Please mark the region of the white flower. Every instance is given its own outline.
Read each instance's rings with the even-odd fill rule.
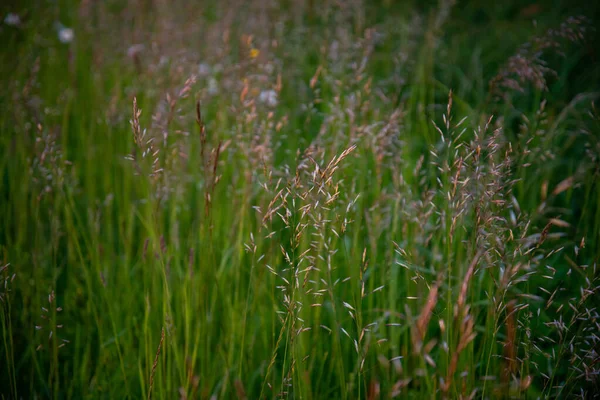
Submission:
[[[74,33],[73,29],[65,27],[60,27],[58,32],[58,36],[59,40],[63,43],[70,43],[73,41],[74,37]]]
[[[211,71],[211,69],[209,65],[205,63],[200,63],[198,68],[198,72],[199,76],[206,76],[210,75]]]
[[[13,26],[18,26],[22,23],[21,22],[19,15],[14,13],[10,13],[8,14],[7,14],[4,20],[4,22],[6,25]]]
[[[272,74],[274,70],[274,68],[273,64],[269,63],[268,63],[264,65],[264,69],[267,74]]]
[[[218,83],[215,78],[210,78],[209,82],[208,83],[208,92],[210,95],[214,95],[218,93],[219,89],[218,87]]]
[[[278,102],[278,96],[276,91],[274,90],[265,90],[267,91],[262,91],[259,96],[259,101],[265,104],[270,107],[274,107],[277,106]]]
[[[163,67],[167,65],[170,62],[169,57],[163,55],[163,56],[160,57],[158,65],[159,67]]]
[[[133,58],[137,57],[145,48],[144,44],[134,44],[128,48],[127,53],[128,57]]]
[[[339,56],[339,42],[336,40],[334,40],[331,44],[329,48],[329,56],[330,60],[338,60]]]

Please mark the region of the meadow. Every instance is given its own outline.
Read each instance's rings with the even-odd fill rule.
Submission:
[[[582,1],[473,3],[452,1],[334,0],[231,0],[188,2],[181,0],[21,1],[0,4],[0,399],[413,399],[600,398],[600,52],[598,6]]]

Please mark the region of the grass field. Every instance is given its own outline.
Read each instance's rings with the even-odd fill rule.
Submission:
[[[472,3],[445,1],[348,0],[92,1],[10,1],[0,5],[0,327],[0,399],[182,399],[585,398],[600,398],[600,80],[598,7],[583,1]]]

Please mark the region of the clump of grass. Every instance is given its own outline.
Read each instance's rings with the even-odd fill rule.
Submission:
[[[548,91],[548,79],[557,77],[557,72],[549,66],[548,62],[544,60],[544,55],[559,56],[564,56],[565,42],[578,43],[583,41],[588,31],[593,29],[588,18],[584,16],[570,16],[556,28],[550,28],[544,34],[534,37],[519,48],[518,52],[507,60],[506,64],[490,82],[490,93],[499,96],[507,96],[510,91],[525,92],[524,86],[530,85],[541,91]]]
[[[598,205],[598,114],[587,86],[564,87],[567,77],[580,70],[597,77],[588,40],[593,21],[581,17],[539,18],[541,36],[525,20],[503,20],[501,5],[485,24],[515,29],[504,48],[467,16],[483,12],[468,6],[458,14],[447,1],[430,10],[386,2],[295,2],[291,4],[253,0],[199,6],[183,4],[82,4],[76,10],[11,11],[21,22],[0,27],[0,35],[17,57],[1,56],[10,68],[5,108],[0,113],[1,230],[2,257],[19,266],[18,277],[5,260],[0,269],[1,360],[8,373],[0,376],[0,393],[9,397],[212,398],[497,398],[594,396],[598,388],[598,260],[600,212]],[[57,25],[73,26],[73,41],[68,44],[39,35]],[[475,50],[469,39],[479,37]],[[532,37],[525,45],[516,39]]]

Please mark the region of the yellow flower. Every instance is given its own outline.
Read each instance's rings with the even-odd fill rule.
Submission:
[[[253,59],[257,58],[259,56],[260,52],[258,49],[254,48],[253,47],[250,51],[250,57]]]

